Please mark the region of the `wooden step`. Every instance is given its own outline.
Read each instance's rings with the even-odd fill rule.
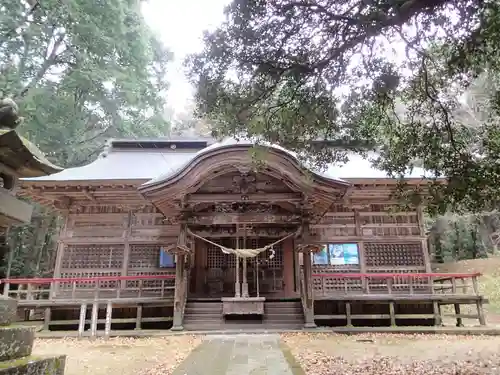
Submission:
[[[222,302],[214,302],[188,301],[185,308],[184,320],[183,325],[186,330],[241,330],[264,329],[302,329],[304,322],[302,306],[300,301],[277,301],[265,302],[264,309],[264,315],[261,320],[257,319],[246,320],[242,319],[229,320],[225,319],[222,313]]]

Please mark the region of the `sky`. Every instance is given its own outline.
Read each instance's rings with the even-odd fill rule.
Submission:
[[[224,20],[223,11],[225,5],[229,4],[230,0],[150,0],[143,4],[142,10],[146,20],[153,29],[161,38],[164,43],[174,54],[174,60],[169,69],[167,79],[170,85],[168,96],[168,103],[176,113],[181,112],[192,97],[193,89],[186,79],[182,65],[185,55],[198,51],[202,48],[202,34],[204,30],[212,30]]]

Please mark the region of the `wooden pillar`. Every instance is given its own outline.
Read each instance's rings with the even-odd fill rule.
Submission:
[[[98,316],[99,305],[97,301],[96,300],[93,304],[92,308],[91,317],[91,337],[95,337],[97,336],[97,332]]]
[[[303,266],[305,293],[304,299],[305,307],[304,305],[305,317],[305,328],[315,328],[316,326],[314,319],[314,303],[312,285],[312,269],[311,252],[306,250],[303,254]]]
[[[70,219],[69,210],[62,211],[65,216],[64,223],[59,234],[59,238],[57,243],[56,258],[53,278],[60,278],[61,276],[62,263],[64,258],[64,254],[66,247],[65,241],[68,234],[69,230],[73,225],[74,219]],[[55,283],[51,285],[50,295],[49,298],[52,299],[58,293],[59,289],[59,283]]]
[[[140,330],[142,327],[142,311],[143,307],[142,304],[138,304],[137,306],[136,317],[136,325],[135,330]]]
[[[51,309],[50,307],[46,307],[44,311],[44,324],[43,328],[45,331],[49,331],[51,318]]]
[[[112,302],[108,302],[107,305],[106,309],[105,328],[105,337],[108,338],[109,338],[111,332],[112,312]]]
[[[183,321],[182,312],[184,301],[183,291],[184,287],[184,264],[185,256],[180,254],[176,256],[177,261],[176,262],[175,289],[174,304],[174,310],[173,323],[172,330],[177,331],[183,330]]]
[[[284,241],[283,246],[283,265],[284,287],[284,291],[285,297],[295,296],[294,285],[295,272],[294,267],[294,256],[293,241],[290,237],[290,239]]]
[[[196,252],[195,259],[195,269],[194,276],[191,272],[191,277],[195,276],[195,294],[204,294],[204,290],[206,283],[206,277],[207,255],[206,244],[198,239],[196,239],[194,243],[194,251]]]
[[[360,273],[364,274],[367,273],[366,261],[364,241],[362,240],[358,242],[358,247],[359,265]],[[363,233],[361,223],[361,218],[359,210],[359,207],[354,207],[355,232],[356,236],[363,239]],[[362,280],[362,287],[363,291],[368,290],[368,283],[365,277]]]
[[[186,290],[185,265],[185,255],[179,252],[176,256],[176,270],[175,283],[174,306],[174,313],[172,330],[177,331],[183,330],[183,313],[186,296]],[[178,241],[179,246],[185,247],[187,243],[187,224],[185,222],[181,223]]]
[[[423,209],[420,205],[416,208],[417,212],[417,219],[419,227],[419,234],[422,238],[421,241],[421,245],[425,267],[425,271],[428,273],[432,272],[430,257],[427,240],[425,237],[426,236],[425,229],[423,213]]]
[[[131,232],[131,228],[133,215],[133,211],[129,211],[126,219],[124,225],[124,230],[122,235],[124,244],[124,253],[121,274],[121,276],[127,276],[128,272],[129,259],[130,255],[130,248],[129,239]],[[119,289],[126,289],[126,281],[122,281]]]

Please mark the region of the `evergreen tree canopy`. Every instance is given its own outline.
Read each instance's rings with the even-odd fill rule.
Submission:
[[[15,102],[15,112],[25,119],[15,130],[39,146],[56,165],[68,167],[89,163],[101,151],[106,139],[112,137],[160,136],[169,132],[169,123],[164,119],[166,82],[165,73],[171,55],[147,26],[140,11],[140,0],[1,0],[0,5],[0,99],[8,98],[7,104]],[[10,232],[10,246],[13,252],[13,261],[10,276],[51,276],[55,258],[55,238],[61,222],[56,215],[41,207],[36,207],[31,224],[14,228]],[[7,248],[0,250],[0,278],[5,276],[7,269]],[[3,100],[1,107],[7,108]]]
[[[203,51],[187,58],[191,78],[197,86],[197,109],[217,126],[216,135],[245,135],[276,143],[312,158],[319,164],[342,160],[346,155],[336,150],[314,148],[313,139],[335,139],[350,144],[369,145],[381,152],[376,164],[393,176],[398,177],[417,164],[429,171],[432,177],[427,196],[420,195],[432,213],[454,210],[478,211],[496,209],[500,198],[500,131],[498,113],[500,109],[499,73],[500,3],[495,0],[233,0],[226,10],[227,19],[217,30],[205,34]],[[462,97],[464,92],[482,76],[484,97],[481,116],[464,116]],[[437,178],[447,178],[447,184],[438,183]]]
[[[157,136],[168,132],[168,126],[162,118],[167,86],[165,79],[166,67],[172,56],[161,44],[145,23],[140,12],[140,0],[49,0],[39,1],[3,0],[0,6],[0,98],[7,96],[13,98],[19,106],[19,112],[24,118],[24,124],[18,127],[19,132],[35,143],[57,163],[63,166],[72,166],[88,162],[101,149],[106,138],[115,137]]]

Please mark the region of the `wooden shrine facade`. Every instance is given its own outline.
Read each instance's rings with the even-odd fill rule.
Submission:
[[[171,298],[174,305],[174,326],[181,326],[187,298],[263,297],[276,299],[301,298],[307,323],[313,321],[313,300],[334,299],[340,295],[386,294],[409,293],[410,286],[403,276],[393,287],[384,279],[368,276],[391,273],[412,275],[411,293],[433,294],[432,283],[414,276],[431,272],[421,207],[403,212],[391,197],[398,181],[389,178],[356,176],[342,179],[305,170],[289,152],[276,147],[267,147],[261,160],[255,160],[251,145],[235,142],[209,145],[206,141],[115,141],[99,160],[87,166],[67,170],[45,178],[26,179],[20,193],[57,210],[66,218],[60,233],[54,275],[48,292],[53,300],[91,300],[98,298],[137,300],[162,300]],[[256,257],[236,258],[234,251],[260,251]],[[409,184],[415,186],[426,183],[422,178],[408,178]]]
[[[178,243],[182,228],[224,246],[246,248],[261,247],[291,233],[300,233],[278,244],[273,259],[267,251],[248,261],[247,273],[250,289],[255,292],[257,278],[261,281],[260,293],[285,297],[296,296],[299,292],[300,269],[304,261],[300,249],[305,245],[357,245],[358,259],[347,264],[330,259],[330,252],[324,257],[313,257],[312,273],[340,273],[430,272],[430,266],[420,209],[398,213],[396,202],[389,199],[396,182],[390,179],[357,178],[345,181],[321,176],[304,170],[288,152],[273,148],[267,148],[263,165],[255,163],[249,145],[231,144],[196,154],[190,161],[166,178],[125,180],[69,180],[33,179],[24,182],[22,192],[43,204],[53,206],[67,218],[60,234],[54,277],[140,276],[175,274],[174,263],[160,265],[161,250],[179,255]],[[217,247],[184,233],[185,245],[183,252],[190,275],[187,290],[190,294],[200,296],[223,296],[234,292],[235,257],[224,253]],[[335,291],[337,281],[333,278],[314,284],[314,289]],[[162,294],[159,281],[150,280],[151,294]],[[423,183],[422,179],[415,179],[414,184]]]

